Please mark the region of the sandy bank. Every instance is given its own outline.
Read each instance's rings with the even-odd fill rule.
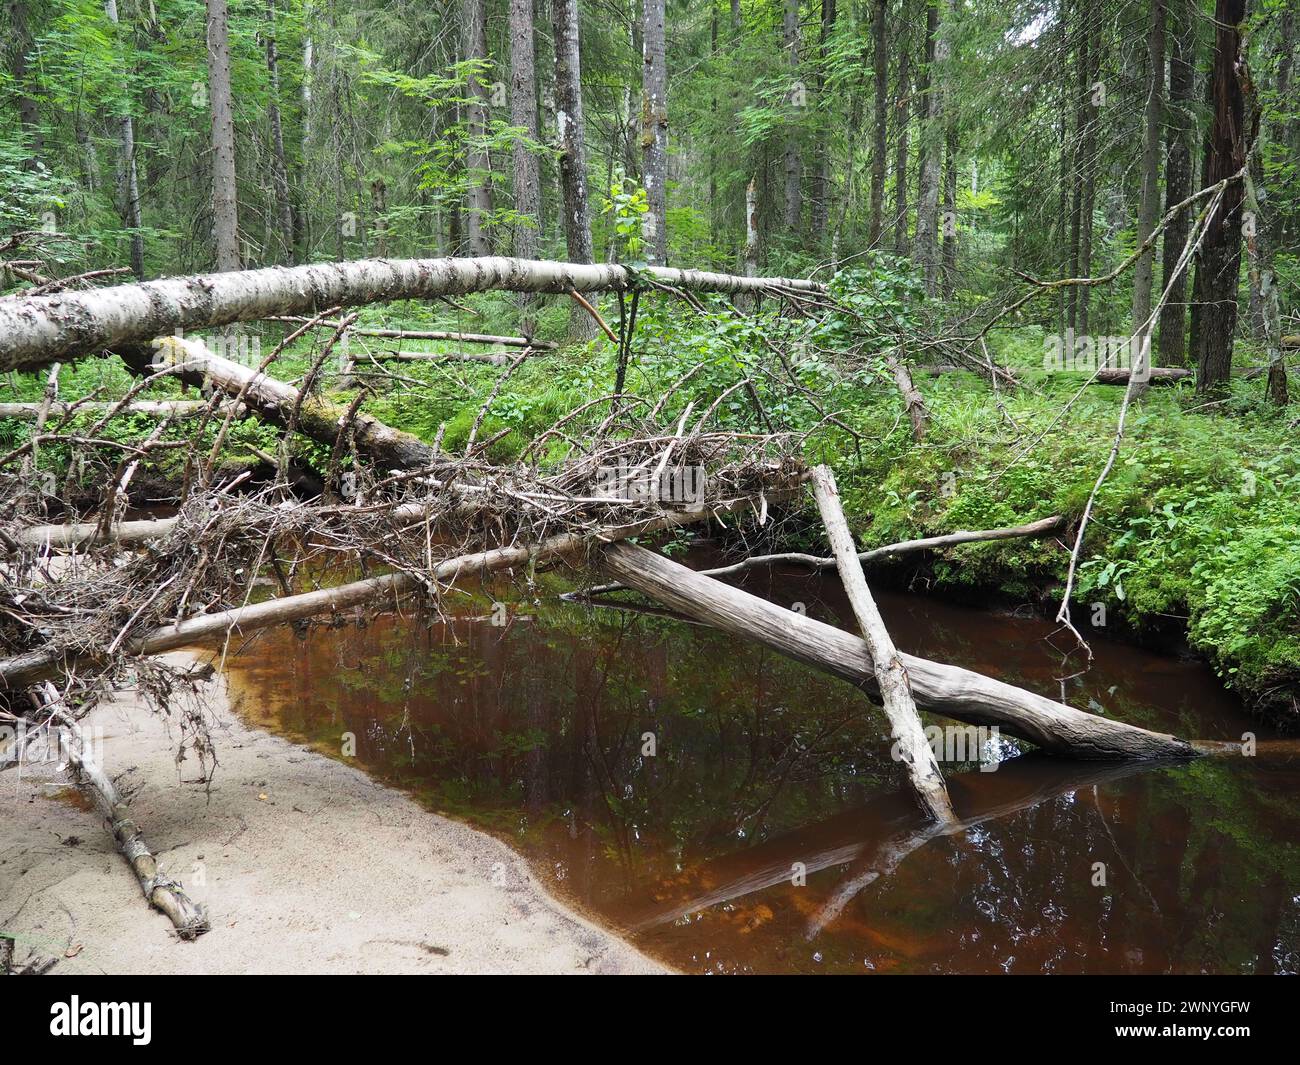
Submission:
[[[103,729],[105,768],[133,798],[132,807],[164,871],[182,880],[192,897],[209,907],[213,930],[192,944],[178,941],[167,919],[149,908],[98,817],[79,806],[53,764],[0,771],[0,929],[17,938],[16,961],[33,949],[62,958],[53,973],[650,973],[664,970],[630,946],[571,912],[544,891],[518,856],[490,836],[423,810],[406,796],[373,782],[363,772],[244,725],[230,713],[220,676],[204,687],[204,698],[221,726],[215,732],[221,763],[209,793],[202,785],[180,783],[166,724],[127,693],[95,710],[85,726]],[[186,780],[198,775],[192,760],[178,767]]]

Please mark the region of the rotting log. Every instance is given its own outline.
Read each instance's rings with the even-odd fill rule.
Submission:
[[[131,655],[149,655],[320,615],[367,606],[451,582],[464,574],[493,572],[582,551],[591,545],[659,532],[705,521],[713,517],[757,508],[759,502],[747,497],[720,502],[694,511],[664,511],[657,516],[624,524],[556,535],[534,544],[495,548],[447,559],[419,576],[404,572],[392,573],[331,588],[277,598],[264,602],[197,616],[163,625],[126,641],[123,649]],[[49,648],[39,648],[0,661],[0,690],[24,688],[46,680],[95,657],[90,653],[69,653]]]
[[[366,357],[380,363],[389,361],[417,363],[422,362],[477,362],[500,366],[509,364],[511,360],[506,354],[493,354],[458,352],[419,352],[378,351],[366,353]],[[358,364],[354,359],[354,370]]]
[[[753,640],[862,688],[874,698],[881,698],[867,644],[847,632],[783,608],[642,548],[623,543],[606,546],[599,552],[598,565],[608,576],[679,613],[739,637]],[[922,709],[976,725],[992,726],[1053,753],[1080,758],[1105,759],[1187,759],[1199,753],[1197,747],[1187,741],[1083,711],[970,670],[900,653],[916,703]]]
[[[210,929],[207,913],[189,898],[180,883],[162,873],[138,826],[131,816],[116,786],[99,765],[86,745],[80,728],[68,715],[56,710],[50,710],[58,723],[59,737],[72,776],[91,797],[97,809],[105,819],[121,853],[130,866],[147,901],[171,920],[180,938],[190,941]],[[58,692],[47,682],[39,690],[38,701],[48,708],[59,701]]]
[[[1150,384],[1170,384],[1192,379],[1194,375],[1192,370],[1175,367],[1153,367],[1148,370],[1149,375],[1148,380]],[[1132,372],[1126,368],[1106,368],[1095,371],[1093,378],[1093,383],[1107,385],[1128,386]]]
[[[122,351],[123,359],[136,372],[173,365],[182,380],[200,387],[211,387],[239,400],[265,421],[286,428],[296,409],[295,428],[318,443],[333,448],[347,418],[348,408],[314,395],[304,395],[294,386],[213,353],[198,339],[166,336],[154,341],[151,349],[133,348]],[[370,415],[357,411],[350,417],[357,451],[386,468],[412,469],[434,464],[440,453],[414,435],[389,426]]]
[[[538,350],[554,350],[557,345],[552,342],[536,340],[521,337],[450,331],[367,327],[352,326],[347,329],[351,335],[377,338],[444,341],[512,347],[526,347]],[[342,329],[342,321],[278,315],[268,320],[301,324],[310,324],[317,328]]]
[[[1087,384],[1127,386],[1130,370],[1119,368],[1105,368],[1094,371],[1083,369],[1067,371],[1075,375],[1092,374]],[[1173,367],[1152,367],[1150,371],[1149,383],[1154,384],[1171,384],[1194,377],[1194,372],[1188,369]],[[970,367],[950,364],[914,365],[913,371],[930,376],[940,376],[946,374],[960,372],[974,372]]]
[[[911,693],[908,675],[869,588],[841,505],[833,473],[826,465],[812,469],[810,480],[845,591],[870,654],[883,708],[890,722],[898,758],[904,765],[912,786],[923,808],[935,822],[951,823],[955,818],[939,766],[927,739]]]
[[[630,268],[615,264],[576,264],[495,257],[400,260],[377,259],[197,275],[65,293],[0,301],[0,372],[36,366],[102,349],[144,342],[182,330],[195,330],[283,315],[312,314],[332,308],[496,290],[560,294],[631,290],[650,282],[690,291],[727,293],[780,292],[824,293],[825,285],[806,279],[752,277],[661,267]]]

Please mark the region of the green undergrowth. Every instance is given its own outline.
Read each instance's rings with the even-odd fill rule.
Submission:
[[[757,400],[742,389],[731,393],[714,413],[715,425],[748,432],[772,424],[801,433],[806,459],[834,465],[852,524],[865,547],[960,530],[1013,525],[1058,513],[1077,523],[1111,449],[1124,389],[1083,385],[1084,375],[1042,372],[1043,332],[1033,326],[1003,334],[995,345],[997,357],[1017,367],[1027,387],[998,393],[966,371],[915,377],[930,409],[929,435],[918,445],[880,353],[893,327],[911,327],[914,282],[887,266],[835,281],[859,315],[855,321],[733,317],[714,299],[709,317],[658,297],[642,298],[626,390],[653,401],[691,372],[666,405],[661,420],[670,424],[692,403],[696,416],[743,375],[754,380]],[[1230,396],[1210,408],[1188,386],[1154,387],[1131,411],[1118,459],[1098,494],[1082,551],[1075,600],[1085,620],[1099,616],[1093,604],[1104,604],[1107,624],[1139,634],[1185,627],[1187,639],[1248,702],[1279,721],[1300,722],[1300,454],[1292,414],[1266,406],[1260,381],[1237,381]],[[604,338],[526,360],[499,391],[477,434],[492,461],[507,462],[566,415],[613,390],[616,350]],[[373,392],[363,409],[392,425],[461,452],[482,404],[504,371],[498,364],[384,363],[404,381],[362,376]],[[1069,555],[1057,538],[965,545],[932,558],[929,569],[939,590],[1031,598],[1060,591]],[[416,303],[366,311],[361,322],[512,334],[517,311],[510,297],[468,297],[458,311]],[[110,360],[87,360],[63,370],[61,398],[121,394],[129,379]],[[275,451],[276,432],[250,419],[233,427],[222,460],[252,462],[252,448]],[[569,315],[567,302],[551,298],[537,307],[540,337],[562,338]],[[276,376],[297,381],[311,366],[311,348],[300,341],[277,363]],[[152,419],[137,416],[115,420],[100,433],[107,439],[139,439],[153,427]],[[13,375],[5,399],[36,400],[44,383],[38,375]],[[599,403],[563,427],[575,439],[608,414]],[[0,447],[21,443],[29,425],[0,422]],[[539,458],[545,465],[562,462],[569,445],[556,435]],[[321,390],[345,402],[350,398],[330,363]],[[294,442],[300,457],[320,468],[325,448]],[[154,463],[164,476],[184,462],[185,451],[173,451]],[[62,467],[69,455],[47,447],[41,465]],[[402,350],[447,350],[453,345],[402,341]],[[601,312],[617,329],[619,303],[607,297]],[[850,340],[861,347],[850,363],[832,353],[848,350]],[[787,352],[788,370],[773,356],[768,340]],[[787,383],[791,371],[817,400]],[[355,363],[363,375],[376,369],[362,356]],[[281,334],[262,335],[264,350]],[[871,324],[889,321],[876,338]]]

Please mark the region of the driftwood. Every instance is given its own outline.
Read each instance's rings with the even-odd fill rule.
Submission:
[[[621,525],[556,535],[539,542],[475,552],[447,559],[420,576],[399,572],[296,595],[283,596],[260,603],[196,616],[161,626],[125,642],[124,652],[134,655],[150,655],[319,615],[382,603],[421,590],[431,591],[466,574],[493,572],[585,550],[593,543],[610,542],[698,523],[715,516],[754,509],[758,502],[744,497],[692,511],[665,511],[656,517]],[[65,672],[93,655],[86,654],[69,656],[52,649],[41,648],[0,661],[0,690],[24,688]]]
[[[818,466],[811,472],[811,484],[838,567],[842,582],[870,655],[884,710],[890,722],[898,757],[903,763],[922,806],[935,822],[948,823],[955,819],[940,769],[929,745],[911,693],[908,676],[869,589],[848,525],[839,502],[839,495],[832,470],[825,466]]]
[[[750,639],[855,684],[877,699],[880,695],[869,650],[862,640],[834,627],[783,608],[697,572],[646,549],[626,544],[613,544],[601,550],[598,559],[602,572],[670,609],[741,638]],[[1198,747],[1184,740],[1089,713],[972,671],[900,653],[918,708],[977,725],[998,726],[1001,731],[1057,754],[1086,759],[1185,759],[1197,755]]]
[[[347,329],[351,335],[377,338],[443,341],[511,347],[525,347],[540,350],[552,350],[557,347],[554,343],[521,337],[450,331],[401,329],[351,326]],[[344,324],[338,320],[314,319],[298,316],[274,316],[268,320],[311,325],[315,328],[342,329]]]
[[[90,796],[98,810],[106,820],[119,849],[130,866],[147,901],[171,920],[181,939],[191,940],[209,930],[210,925],[204,909],[192,901],[179,883],[160,872],[156,860],[145,842],[141,831],[129,814],[127,806],[113,782],[95,761],[86,745],[80,728],[69,716],[54,708],[61,698],[52,684],[45,683],[36,698],[58,723],[58,730],[71,774]]]
[[[751,277],[657,267],[633,269],[615,264],[578,264],[486,257],[474,259],[371,260],[261,269],[167,279],[74,292],[0,301],[0,372],[39,365],[101,349],[142,343],[183,330],[196,330],[279,315],[297,315],[394,300],[427,298],[493,290],[554,293],[624,291],[659,283],[687,291],[729,293],[824,293],[823,284],[803,279]]]

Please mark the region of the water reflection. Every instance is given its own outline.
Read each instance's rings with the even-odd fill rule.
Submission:
[[[312,631],[305,640],[284,629],[263,633],[230,663],[245,717],[339,755],[343,733],[355,733],[359,764],[436,808],[493,830],[518,846],[561,893],[660,957],[688,970],[714,972],[964,972],[1295,971],[1300,965],[1300,772],[1295,763],[1212,762],[1161,768],[1086,765],[1024,755],[983,774],[974,766],[945,766],[963,831],[940,836],[922,823],[891,760],[883,718],[857,691],[764,650],[702,628],[658,617],[566,605],[549,595],[509,610],[506,626],[495,625],[490,596],[462,603],[457,621],[411,619]],[[1066,684],[1069,699],[1148,726],[1212,739],[1263,728],[1243,716],[1203,666],[1100,643],[1092,671]],[[900,646],[1060,696],[1062,667],[1039,621],[965,610],[915,596],[883,595],[882,608]],[[779,572],[751,576],[750,589],[829,620],[850,617],[836,582]]]

